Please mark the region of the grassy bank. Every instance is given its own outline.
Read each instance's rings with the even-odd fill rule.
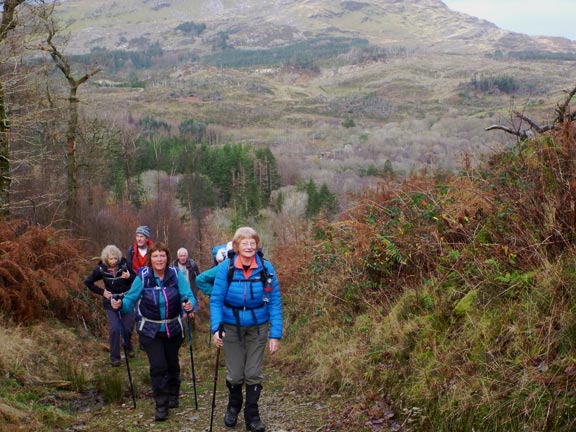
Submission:
[[[455,431],[573,430],[576,424],[576,398],[574,376],[576,372],[575,263],[575,178],[573,125],[566,125],[561,132],[518,144],[508,151],[494,155],[476,170],[469,169],[457,175],[417,175],[400,185],[384,183],[379,191],[372,193],[338,223],[318,223],[309,240],[286,253],[290,258],[279,272],[295,284],[287,294],[289,359],[308,372],[320,392],[343,392],[360,400],[352,422],[359,424],[395,419],[413,430]],[[309,254],[296,253],[304,248]]]

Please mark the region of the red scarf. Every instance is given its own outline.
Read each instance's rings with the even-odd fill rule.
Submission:
[[[136,242],[133,244],[132,259],[133,272],[137,273],[139,269],[147,265],[147,254],[143,256],[140,253],[137,243]],[[147,249],[149,250],[153,243],[150,239],[147,239]]]

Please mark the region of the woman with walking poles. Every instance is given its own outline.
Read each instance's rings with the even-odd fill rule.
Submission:
[[[179,351],[184,339],[184,331],[181,315],[182,309],[191,316],[195,301],[189,283],[180,270],[170,266],[170,253],[165,243],[157,242],[152,245],[149,251],[149,264],[140,269],[130,289],[121,300],[111,299],[112,307],[123,312],[132,310],[139,301],[138,311],[141,318],[137,328],[140,345],[146,353],[149,360],[152,389],[155,402],[155,421],[163,421],[168,418],[169,408],[179,407],[180,379]]]
[[[225,425],[231,428],[235,426],[243,404],[243,386],[245,386],[244,418],[247,430],[255,432],[265,432],[265,427],[260,418],[258,403],[262,389],[263,376],[262,369],[264,354],[267,344],[271,355],[278,351],[283,330],[281,298],[279,284],[272,264],[259,254],[260,240],[259,234],[251,227],[242,227],[237,230],[232,241],[234,254],[218,266],[210,301],[211,330],[214,343],[218,349],[222,346],[225,353],[227,370],[226,385],[229,391],[228,405],[224,418]]]
[[[111,300],[113,296],[123,296],[130,288],[135,275],[128,271],[126,259],[122,257],[122,253],[118,247],[114,245],[108,245],[102,250],[99,264],[85,280],[84,283],[89,290],[103,297],[103,306],[107,316],[110,353],[110,363],[112,367],[118,367],[121,363],[120,351],[121,337],[122,330],[124,331],[126,346],[126,352],[129,357],[134,357],[135,354],[132,343],[132,334],[134,326],[135,314],[132,309],[128,309],[121,315],[114,311],[111,305]],[[99,287],[94,283],[101,280],[104,282],[104,288]]]

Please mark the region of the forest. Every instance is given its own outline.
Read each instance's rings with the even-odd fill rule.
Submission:
[[[150,225],[153,239],[165,241],[173,251],[184,244],[203,269],[211,266],[210,248],[227,240],[238,226],[253,225],[262,235],[263,250],[275,265],[282,287],[285,327],[281,353],[267,364],[284,377],[282,394],[326,406],[321,415],[306,414],[319,423],[299,430],[297,413],[274,421],[293,430],[426,431],[572,431],[576,426],[576,309],[574,285],[576,278],[576,145],[574,99],[576,87],[556,89],[562,96],[551,107],[537,101],[522,111],[508,111],[509,122],[494,123],[493,102],[503,95],[530,94],[536,81],[498,71],[488,74],[463,74],[449,99],[464,111],[484,114],[455,124],[455,114],[440,103],[432,108],[451,115],[431,118],[425,103],[394,103],[382,91],[311,93],[303,105],[293,104],[295,66],[309,80],[327,69],[325,59],[352,67],[367,61],[366,71],[412,55],[402,48],[370,51],[362,39],[322,40],[261,53],[258,65],[274,65],[274,57],[289,71],[284,90],[234,69],[255,63],[240,50],[219,45],[210,61],[197,57],[190,69],[213,62],[220,66],[188,81],[171,80],[169,96],[187,108],[173,108],[159,89],[167,73],[146,79],[159,60],[175,64],[185,59],[154,45],[141,57],[133,52],[97,50],[85,56],[66,56],[65,37],[51,2],[16,0],[4,2],[0,27],[0,310],[0,420],[12,430],[98,430],[119,427],[129,395],[124,376],[100,371],[101,343],[107,329],[100,304],[82,284],[104,245],[115,244],[124,250],[133,240],[135,226]],[[508,143],[480,156],[472,152],[478,124],[488,133],[509,137]],[[421,163],[407,169],[407,137],[426,123],[430,135],[410,137],[428,149],[415,156]],[[210,388],[211,347],[197,343],[201,387]],[[469,133],[460,163],[441,135],[454,132],[454,141]],[[270,126],[279,114],[276,92],[291,103],[283,128]],[[382,157],[381,142],[395,142],[398,159]],[[123,431],[148,427],[137,410]],[[198,23],[177,30],[200,37],[206,30]],[[139,401],[146,398],[146,380],[137,375]],[[298,126],[311,123],[311,138],[300,139]],[[325,146],[336,135],[346,143],[341,150]],[[378,118],[376,132],[358,126]],[[321,168],[331,167],[331,174],[305,175]],[[412,87],[414,94],[428,94],[423,87]],[[403,121],[401,113],[410,111],[414,117]],[[548,107],[544,123],[535,120]],[[244,123],[240,133],[229,125]],[[313,156],[302,150],[311,143]],[[128,81],[144,85],[116,85]]]

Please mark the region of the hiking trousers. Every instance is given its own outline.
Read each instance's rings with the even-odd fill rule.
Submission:
[[[115,310],[105,309],[108,322],[108,329],[110,353],[110,359],[113,361],[120,360],[121,356],[121,350],[122,342],[120,325],[123,325],[126,339],[126,349],[129,351],[133,351],[132,337],[135,321],[135,313],[131,312],[127,314],[122,314],[122,320],[118,317],[119,312]]]
[[[151,338],[140,334],[139,337],[140,344],[146,353],[149,361],[149,366],[152,388],[154,396],[166,396],[171,393],[177,392],[180,387],[180,381],[179,349],[183,342],[183,339],[180,334],[172,338],[167,338],[165,333],[158,332],[155,338]]]
[[[225,324],[224,326],[225,334],[223,346],[226,358],[227,374],[226,380],[233,385],[245,384],[250,385],[260,384],[263,379],[262,368],[265,349],[267,345],[269,332],[269,322],[258,326],[246,327],[241,327],[239,332],[237,326]]]

